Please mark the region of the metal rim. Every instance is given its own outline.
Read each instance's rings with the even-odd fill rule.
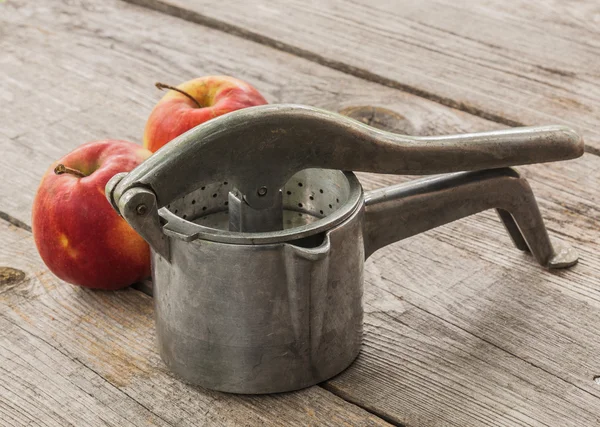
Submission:
[[[176,215],[166,208],[160,208],[159,215],[167,222],[162,228],[165,235],[186,241],[190,241],[198,239],[216,242],[246,245],[268,244],[292,241],[320,233],[331,229],[345,220],[353,214],[360,205],[363,198],[363,189],[355,175],[350,172],[343,172],[350,186],[350,193],[346,202],[333,213],[310,224],[283,230],[270,232],[248,233],[223,230],[208,227],[188,221]]]

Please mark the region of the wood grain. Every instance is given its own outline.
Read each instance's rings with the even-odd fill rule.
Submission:
[[[570,271],[548,272],[535,265],[530,257],[514,249],[498,220],[491,212],[482,213],[387,247],[377,253],[367,262],[365,304],[367,310],[364,352],[352,368],[328,383],[326,387],[347,399],[378,413],[385,413],[388,420],[409,425],[596,425],[600,420],[599,404],[600,390],[594,379],[600,367],[600,334],[595,327],[600,316],[600,256],[597,243],[600,239],[600,195],[597,191],[598,156],[588,155],[577,161],[521,168],[534,189],[551,234],[574,244],[581,254],[580,263]],[[366,188],[399,181],[393,177],[360,175]]]
[[[599,153],[600,91],[598,28],[593,24],[600,16],[600,6],[594,1],[518,1],[504,2],[500,0],[458,2],[447,0],[410,1],[313,1],[287,0],[275,2],[250,2],[231,0],[215,2],[208,0],[126,0],[282,49],[345,72],[413,93],[485,118],[509,125],[563,123],[575,126],[585,134],[590,149]]]
[[[299,392],[268,396],[238,396],[209,391],[186,385],[167,371],[156,352],[152,302],[151,298],[135,290],[112,292],[90,291],[63,283],[48,272],[38,256],[30,233],[0,220],[0,265],[9,265],[26,273],[24,279],[0,290],[0,425],[10,427],[25,425],[60,426],[184,426],[325,425],[336,426],[345,425],[382,426],[387,424],[378,418],[319,387],[313,387]]]
[[[457,133],[498,128],[498,125],[411,95],[344,74],[276,50],[141,8],[114,1],[104,4],[82,1],[67,3],[52,1],[42,4],[29,1],[20,4],[9,2],[0,5],[0,49],[2,53],[0,92],[11,103],[0,103],[0,116],[6,118],[0,130],[0,168],[3,178],[0,182],[1,210],[29,224],[34,194],[42,175],[51,163],[84,142],[97,139],[112,138],[141,141],[146,118],[163,93],[153,88],[156,81],[177,83],[205,74],[230,74],[250,82],[271,102],[298,103],[317,106],[336,111],[355,106],[384,106],[405,117],[406,121],[396,129],[413,134]],[[30,111],[33,100],[37,111]]]
[[[556,425],[593,425],[600,420],[594,376],[600,339],[594,326],[600,313],[598,303],[579,290],[595,291],[588,281],[599,275],[599,257],[580,243],[584,261],[576,269],[556,275],[537,268],[528,257],[512,249],[497,220],[486,213],[393,245],[376,253],[367,265],[365,297],[366,329],[364,350],[355,364],[324,387],[398,425]],[[44,362],[46,376],[67,375],[89,394],[103,396],[100,403],[85,403],[103,416],[101,403],[116,401],[83,381],[89,368],[114,388],[119,389],[160,418],[181,425],[207,411],[218,419],[199,418],[219,425],[225,413],[232,425],[239,421],[230,406],[222,401],[231,397],[187,387],[168,374],[153,349],[152,309],[148,298],[132,290],[114,293],[91,292],[60,283],[40,264],[30,236],[24,230],[5,225],[14,234],[0,233],[5,243],[0,251],[0,262],[27,272],[27,280],[1,293],[3,332],[2,348],[9,348],[12,358],[34,354],[26,359],[32,366]],[[33,395],[8,395],[7,419],[18,419],[11,407],[48,422],[56,417],[60,426],[65,415],[57,409],[71,400],[70,384],[37,375]],[[53,365],[42,356],[55,352],[50,348],[32,349],[19,334],[24,330],[88,368],[69,367],[69,375],[62,373],[67,360]],[[34,380],[25,374],[34,368],[27,365],[22,370],[2,360],[13,375],[2,379],[13,390],[24,393]],[[589,174],[588,158],[593,168],[598,165],[596,156],[586,156],[583,161],[573,162],[568,180],[577,178],[577,170]],[[594,238],[599,232],[576,225],[565,234],[575,241],[586,235]],[[137,407],[121,402],[123,410],[135,424]],[[381,177],[363,174],[363,181],[368,186],[385,181]],[[37,401],[34,396],[55,395],[58,402]],[[559,190],[567,207],[575,203],[566,192]],[[262,420],[246,414],[250,426]],[[489,251],[471,246],[478,239]],[[264,416],[265,407],[256,406],[257,417]],[[593,189],[583,195],[594,204]],[[271,405],[258,396],[256,405]],[[496,250],[506,253],[504,257],[492,256]],[[87,413],[89,423],[95,422],[94,414]],[[168,397],[184,402],[184,409]],[[269,416],[281,415],[277,406]],[[76,425],[80,419],[65,418]],[[332,413],[320,412],[328,420]],[[57,395],[55,386],[66,392]],[[111,426],[112,419],[101,418]],[[538,166],[545,171],[551,166]]]
[[[536,266],[528,256],[513,249],[498,221],[489,211],[382,249],[367,262],[365,293],[365,346],[356,363],[323,387],[393,423],[412,426],[481,425],[596,425],[600,418],[599,388],[592,378],[600,373],[598,324],[600,261],[597,251],[600,196],[597,189],[600,158],[588,155],[576,161],[523,168],[533,187],[552,234],[575,244],[583,257],[579,265],[567,272],[549,273]],[[0,209],[27,221],[35,186],[47,164],[83,141],[107,136],[139,140],[147,113],[160,95],[151,88],[155,80],[174,82],[209,73],[230,73],[254,83],[273,102],[300,102],[337,110],[359,105],[383,106],[406,117],[401,127],[414,134],[452,133],[495,128],[499,125],[384,86],[366,82],[279,51],[148,10],[114,1],[0,3],[0,46],[3,64],[0,93],[16,104],[2,112],[8,118],[0,133],[2,178],[0,185]],[[291,394],[254,398],[224,395],[186,386],[166,372],[154,350],[151,299],[134,290],[112,293],[90,292],[61,283],[46,270],[37,256],[29,233],[0,221],[0,264],[26,272],[26,280],[0,288],[0,366],[9,368],[1,370],[0,419],[8,425],[32,423],[51,425],[128,425],[196,425],[316,424],[351,425],[377,423],[381,420],[319,388]],[[407,180],[403,177],[360,174],[361,182],[369,189]],[[31,98],[35,98],[42,114],[31,115]]]

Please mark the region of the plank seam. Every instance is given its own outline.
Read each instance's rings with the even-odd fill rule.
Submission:
[[[1,211],[0,212],[0,219],[1,219],[18,228],[20,228],[27,231],[31,233],[32,231],[32,227],[20,220],[5,212]]]
[[[164,3],[159,0],[120,0],[122,1],[152,10],[210,28],[281,51],[360,79],[414,95],[486,120],[512,127],[528,126],[528,124],[487,111],[463,101],[459,101],[416,87],[388,78],[363,68],[353,66],[343,62],[327,58],[314,52],[301,48],[235,25],[189,10],[173,5]],[[600,157],[600,148],[586,146],[584,151]]]
[[[133,4],[226,33],[247,40],[252,41],[301,58],[309,61],[364,80],[421,97],[448,107],[462,111],[481,118],[512,127],[519,126],[525,126],[525,124],[484,110],[464,102],[460,102],[380,75],[359,67],[352,66],[343,62],[327,58],[321,55],[275,39],[211,17],[173,5],[163,3],[159,0],[120,0],[128,3]]]
[[[351,404],[356,406],[373,415],[397,427],[409,427],[409,425],[397,420],[389,415],[383,412],[364,406],[357,402],[349,395],[336,387],[328,381],[320,384],[318,386],[338,397]]]

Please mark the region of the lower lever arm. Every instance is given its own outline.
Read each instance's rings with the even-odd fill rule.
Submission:
[[[562,268],[574,265],[578,258],[574,250],[567,247],[556,247],[551,243],[533,193],[527,181],[511,168],[504,168],[472,172],[462,172],[449,175],[422,179],[399,185],[369,192],[365,197],[366,213],[364,236],[366,258],[378,249],[389,244],[470,215],[489,209],[496,208],[514,242],[519,249],[530,251],[540,265],[550,268]]]

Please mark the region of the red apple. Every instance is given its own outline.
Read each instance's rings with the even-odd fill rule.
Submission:
[[[176,137],[197,126],[211,119],[235,110],[268,103],[257,90],[247,83],[235,78],[227,76],[207,76],[185,82],[174,88],[158,83],[156,87],[172,89],[155,106],[148,119],[144,134],[144,147],[154,152]]]
[[[115,173],[131,171],[153,153],[131,142],[112,140],[103,140],[84,144],[55,163],[44,175],[34,201],[32,219],[34,239],[43,261],[56,276],[70,283],[90,288],[113,290],[125,287],[150,275],[150,255],[148,245],[110,205],[105,196],[105,185]]]

